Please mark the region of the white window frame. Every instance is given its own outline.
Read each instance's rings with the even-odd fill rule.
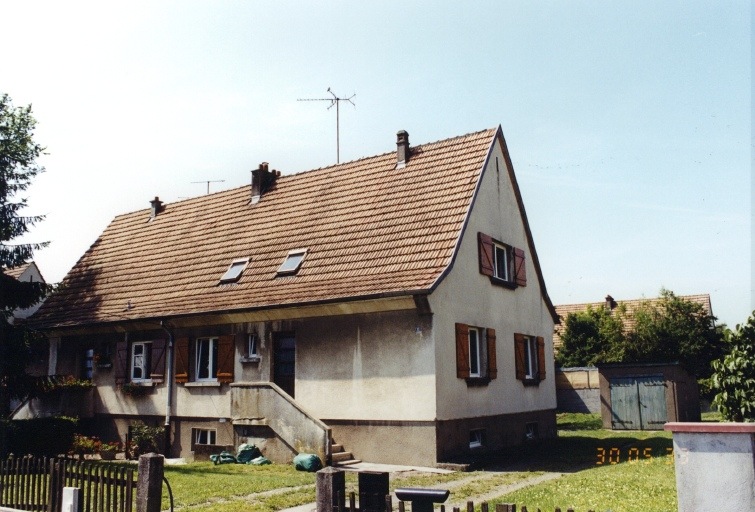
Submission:
[[[306,247],[289,251],[283,262],[277,270],[277,275],[289,275],[298,272],[306,256],[308,250]]]
[[[207,429],[195,428],[194,431],[194,445],[217,445],[217,429]],[[203,437],[206,442],[202,442]]]
[[[235,282],[239,280],[243,272],[246,268],[249,262],[249,258],[241,258],[233,260],[224,274],[220,278],[220,283],[230,283]]]
[[[470,326],[469,331],[469,376],[473,378],[482,376],[482,366],[483,358],[481,357],[482,343],[482,329]],[[476,371],[473,370],[476,364]]]
[[[130,382],[147,382],[151,381],[151,359],[152,341],[141,341],[139,342],[132,342],[130,349]],[[141,347],[142,351],[143,352],[139,355],[141,358],[137,365],[137,360],[136,347]],[[142,372],[142,377],[135,376],[135,369],[140,368]]]
[[[258,344],[259,340],[256,333],[248,333],[247,348],[247,358],[259,358],[259,348]]]
[[[494,275],[495,277],[504,281],[512,281],[512,249],[508,246],[493,242],[494,266]],[[502,271],[504,275],[501,275],[499,267],[499,260],[501,260],[501,256],[504,256],[501,262],[503,267]]]
[[[525,379],[536,379],[538,376],[538,351],[537,338],[533,336],[525,336],[525,354],[526,372]]]
[[[469,435],[469,448],[471,449],[480,448],[484,446],[485,442],[485,429],[473,429],[475,430],[470,430]]]
[[[218,337],[202,337],[195,340],[195,363],[194,368],[197,382],[213,382],[217,381],[217,367],[218,363],[215,358],[218,352]],[[207,371],[208,375],[204,377],[200,377],[202,372],[200,367],[203,351],[201,347],[202,343],[207,341]],[[213,366],[215,371],[213,376]]]

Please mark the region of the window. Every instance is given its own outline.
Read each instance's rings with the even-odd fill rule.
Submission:
[[[544,338],[515,333],[515,362],[516,378],[522,381],[526,384],[536,384],[543,380],[546,374],[545,369]]]
[[[295,274],[298,271],[303,261],[307,251],[307,249],[296,249],[289,252],[284,261],[278,269],[276,274],[281,275]]]
[[[481,377],[480,370],[480,332],[478,328],[470,327],[469,330],[469,377]]]
[[[175,340],[175,378],[177,383],[199,382],[214,383],[231,383],[234,379],[234,359],[236,351],[235,335],[221,335],[214,337],[205,337],[194,339],[187,337],[180,337]]]
[[[131,351],[131,373],[130,375],[131,381],[142,381],[150,378],[151,371],[151,366],[150,362],[151,356],[151,342],[136,342],[132,344]]]
[[[485,444],[485,439],[486,435],[485,429],[477,429],[469,431],[469,449],[482,448]]]
[[[252,358],[259,357],[258,350],[258,338],[256,333],[248,334],[247,351],[247,357]]]
[[[479,265],[480,273],[490,277],[491,283],[513,289],[519,286],[526,286],[526,276],[525,251],[497,241],[490,236],[483,233],[478,233]]]
[[[208,381],[217,379],[218,347],[218,338],[200,338],[196,340],[195,376],[197,381]]]
[[[158,383],[163,381],[165,368],[165,350],[167,343],[165,339],[142,340],[130,342],[125,338],[120,341],[116,342],[115,360],[113,366],[115,373],[115,381],[117,385],[127,382],[143,382]]]
[[[468,385],[485,385],[492,379],[497,378],[496,354],[496,337],[494,329],[470,326],[466,324],[458,323],[455,325],[456,335],[457,377],[466,379]]]
[[[193,440],[195,445],[216,445],[216,430],[212,429],[192,429],[194,433]]]
[[[229,283],[238,281],[240,278],[249,261],[249,258],[243,258],[241,259],[237,259],[233,261],[225,273],[220,277],[220,283]]]

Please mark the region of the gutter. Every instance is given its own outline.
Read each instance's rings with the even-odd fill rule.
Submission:
[[[172,331],[165,320],[160,320],[160,327],[168,334],[168,342],[166,359],[167,367],[166,375],[167,385],[167,395],[165,408],[164,433],[164,447],[163,452],[166,457],[169,457],[171,444],[171,416],[172,400],[174,384],[173,380],[174,356],[174,337]]]

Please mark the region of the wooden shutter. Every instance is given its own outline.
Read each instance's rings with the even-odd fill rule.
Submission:
[[[128,342],[124,339],[116,342],[116,344],[114,376],[116,385],[120,385],[128,381],[129,369],[129,354],[128,350],[129,346]]]
[[[218,359],[217,380],[222,383],[229,383],[233,382],[234,376],[234,371],[235,337],[231,335],[219,336],[218,343]]]
[[[457,377],[466,379],[470,377],[469,358],[469,328],[467,324],[455,323],[456,339],[456,355]]]
[[[515,333],[515,367],[516,379],[524,381],[526,377],[526,338],[523,334]]]
[[[496,338],[495,329],[487,328],[486,331],[487,348],[488,370],[488,376],[491,380],[497,378],[496,346]]]
[[[479,260],[480,273],[489,276],[494,276],[494,246],[492,238],[485,234],[478,232]]]
[[[525,258],[525,254],[524,250],[515,247],[514,252],[514,271],[515,281],[518,286],[526,286],[526,273]]]
[[[538,376],[539,380],[544,380],[546,375],[546,368],[545,353],[544,346],[545,348],[544,338],[539,336],[537,339],[537,345],[538,367]]]
[[[165,364],[165,356],[166,340],[162,339],[157,339],[152,342],[151,347],[151,359],[150,378],[155,382],[161,382],[164,380]]]
[[[189,345],[190,341],[188,337],[181,337],[176,340],[175,345],[175,381],[178,383],[185,383],[189,381]]]

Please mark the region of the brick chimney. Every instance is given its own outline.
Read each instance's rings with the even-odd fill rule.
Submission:
[[[151,214],[150,219],[155,218],[159,213],[163,211],[163,203],[158,196],[154,196],[156,197],[150,201],[151,209]]]
[[[280,172],[274,170],[270,171],[268,162],[262,162],[257,170],[252,170],[251,197],[251,204],[255,204],[259,201],[263,194],[273,187],[278,176],[280,176]]]
[[[616,308],[617,307],[617,303],[616,302],[611,295],[607,295],[605,298],[605,302],[606,308],[609,312]]]
[[[409,135],[405,130],[400,130],[402,131],[397,132],[397,163],[396,168],[399,169],[404,167],[408,161],[410,156]]]

